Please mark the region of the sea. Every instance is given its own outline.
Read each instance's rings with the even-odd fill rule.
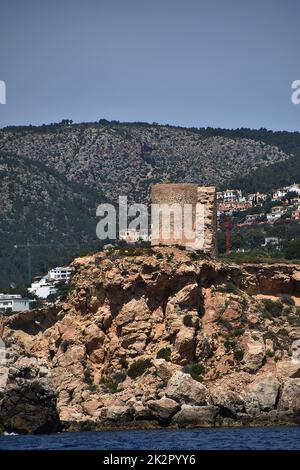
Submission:
[[[106,450],[235,450],[300,450],[300,427],[275,427],[273,428],[220,428],[181,430],[166,429],[154,430],[135,430],[92,432],[64,433],[45,435],[26,435],[6,434],[0,436],[0,450]]]

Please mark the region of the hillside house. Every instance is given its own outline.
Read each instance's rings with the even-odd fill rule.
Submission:
[[[17,312],[29,310],[32,300],[27,299],[18,294],[6,294],[0,293],[0,314],[4,314],[7,312]]]

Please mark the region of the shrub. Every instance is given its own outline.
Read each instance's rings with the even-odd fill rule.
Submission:
[[[177,244],[175,244],[175,247],[180,250],[185,251],[186,249],[187,248],[183,245]]]
[[[99,382],[100,384],[105,386],[106,389],[112,393],[116,393],[117,392],[118,384],[112,380],[108,379],[104,377],[101,377]]]
[[[280,328],[277,334],[277,335],[287,337],[289,337],[289,332],[284,328]]]
[[[193,319],[192,315],[188,314],[183,317],[183,322],[184,326],[188,327],[192,327],[193,325]]]
[[[197,254],[195,252],[191,252],[189,255],[191,261],[195,261],[198,260]]]
[[[243,335],[245,330],[242,328],[234,328],[232,332],[232,335],[236,337],[241,336]]]
[[[147,360],[138,360],[130,365],[127,372],[128,376],[133,379],[138,377],[144,374],[152,365],[152,363],[150,359],[145,359]]]
[[[221,326],[225,327],[228,331],[232,330],[232,325],[229,320],[228,320],[221,318],[220,318],[218,322]]]
[[[203,378],[202,376],[205,372],[205,369],[203,364],[199,363],[200,364],[193,364],[190,368],[189,366],[190,377],[191,375],[192,379],[197,380],[197,382],[202,382]]]
[[[140,244],[142,247],[149,248],[151,249],[151,241],[141,241]]]
[[[238,361],[241,361],[243,359],[244,355],[244,351],[241,349],[235,349],[234,352],[234,359]]]
[[[137,248],[133,246],[129,246],[131,247],[123,247],[119,249],[119,255],[122,256],[127,256],[131,257],[144,255],[143,254],[143,250],[141,248]]]
[[[267,349],[266,354],[268,357],[273,357],[274,355],[274,351],[268,350]]]
[[[201,375],[191,372],[190,373],[190,374],[193,380],[200,382],[204,381],[203,380],[203,377]]]
[[[163,259],[163,254],[159,252],[156,254],[156,259],[159,259],[157,260],[162,259]]]
[[[228,352],[235,347],[236,344],[234,340],[226,339],[224,342],[224,346],[226,350],[226,352]]]
[[[201,250],[197,250],[190,253],[189,252],[189,256],[191,260],[192,261],[196,261],[198,260],[207,258],[206,254]]]
[[[292,325],[296,326],[300,326],[300,318],[298,317],[291,316],[288,318],[288,322]]]
[[[263,306],[264,304],[263,313],[264,318],[277,317],[282,313],[283,307],[282,303],[279,301],[274,301],[270,299],[263,299]]]
[[[125,245],[127,246],[115,247],[113,251],[114,251],[118,250],[118,254],[121,256],[133,256],[131,257],[137,256],[141,256],[145,254],[150,255],[154,254],[155,253],[153,249],[148,247],[141,246],[137,246]]]
[[[230,293],[237,294],[239,291],[238,287],[232,282],[230,281],[228,282],[227,282],[223,285],[219,285],[217,288],[217,289],[219,292]]]
[[[198,314],[201,319],[204,316],[205,312],[205,308],[203,296],[200,301],[200,303],[198,309]]]
[[[60,299],[62,301],[66,300],[68,296],[69,292],[71,292],[72,289],[70,284],[62,281],[59,281],[56,285],[56,289],[57,289],[56,293],[52,294],[50,294],[47,298],[48,301],[50,302],[54,302],[58,299]]]
[[[160,349],[157,353],[157,359],[164,359],[169,362],[170,360],[171,353],[171,349],[168,347]]]
[[[281,298],[281,302],[286,305],[292,306],[295,305],[295,301],[294,300],[291,296],[287,295],[283,295]]]
[[[120,358],[119,362],[122,367],[127,369],[128,367],[128,361],[124,358]]]
[[[201,363],[197,363],[199,364],[193,364],[191,368],[191,372],[199,375],[203,375],[205,372],[205,368],[203,364]]]
[[[268,311],[264,309],[263,313],[263,317],[266,319],[272,320],[273,318],[272,314],[268,312]]]
[[[289,305],[290,306],[284,307],[284,308],[282,312],[283,315],[288,316],[293,313],[293,307]]]
[[[236,285],[232,282],[230,281],[225,284],[225,290],[227,293],[231,293],[236,294],[238,293],[238,289]]]

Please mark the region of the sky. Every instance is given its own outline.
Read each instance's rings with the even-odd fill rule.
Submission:
[[[294,80],[300,80],[300,0],[43,0],[0,0],[0,79],[6,83],[6,104],[0,104],[0,126],[57,122],[69,118],[75,122],[96,121],[102,118],[110,120],[158,122],[184,126],[236,128],[243,127],[299,131],[300,127],[300,106],[291,102],[291,85]]]

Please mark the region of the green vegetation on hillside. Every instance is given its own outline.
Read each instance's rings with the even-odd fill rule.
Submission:
[[[29,240],[32,245],[31,251],[32,257],[32,276],[46,273],[51,267],[68,263],[76,256],[85,251],[99,248],[102,244],[96,238],[95,230],[97,221],[96,216],[96,206],[105,199],[103,195],[83,185],[70,181],[53,169],[47,167],[41,163],[5,154],[0,154],[0,177],[1,181],[0,194],[0,288],[6,290],[12,285],[19,287],[28,282],[27,269],[27,254],[26,247],[22,246]]]
[[[250,193],[258,191],[261,192],[268,192],[280,187],[283,187],[300,181],[300,148],[297,154],[282,162],[277,162],[272,165],[254,170],[247,175],[234,178],[222,185],[222,189],[229,187],[233,189],[240,189],[245,193]]]

